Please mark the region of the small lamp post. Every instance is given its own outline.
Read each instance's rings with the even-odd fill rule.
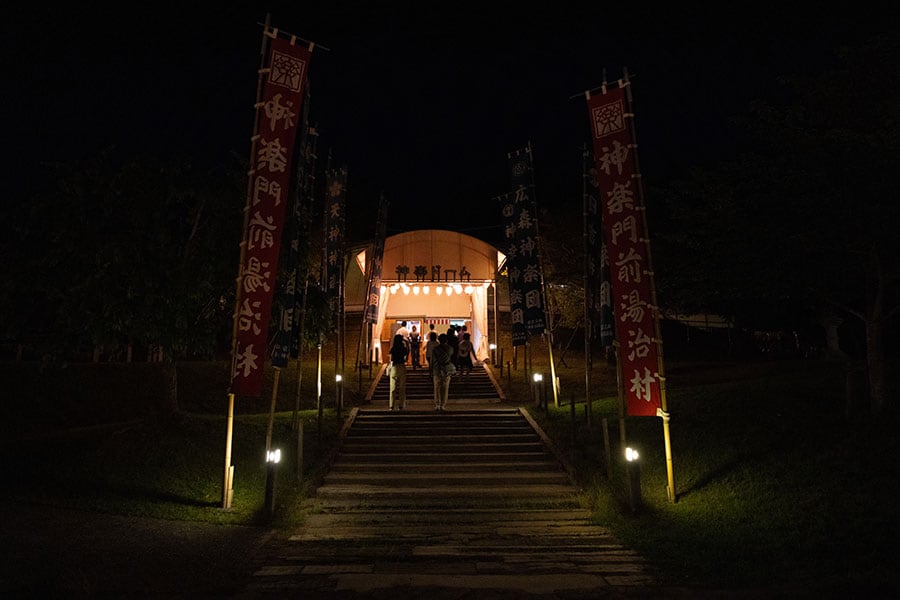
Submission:
[[[266,470],[265,507],[268,515],[271,517],[274,513],[274,490],[276,474],[276,467],[281,458],[281,449],[276,449],[266,452]]]
[[[343,383],[341,374],[336,374],[335,376],[336,392],[335,401],[337,416],[339,420],[342,414],[343,402]]]
[[[641,492],[641,485],[640,470],[639,453],[630,447],[626,447],[625,451],[626,467],[626,471],[628,479],[629,499],[629,504],[632,512],[636,512],[642,507]]]
[[[543,408],[543,375],[540,373],[534,373],[532,377],[533,381],[533,395],[535,398],[536,404],[541,408]]]
[[[497,364],[496,355],[496,349],[497,347],[495,343],[491,343],[489,344],[490,356],[490,360],[492,365],[496,365]]]

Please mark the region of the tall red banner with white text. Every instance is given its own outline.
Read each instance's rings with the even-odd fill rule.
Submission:
[[[602,214],[602,228],[607,247],[621,372],[626,396],[627,414],[631,416],[656,416],[662,401],[658,340],[656,335],[658,315],[653,305],[654,291],[653,273],[650,267],[649,243],[644,216],[645,209],[636,164],[636,144],[633,139],[632,119],[624,89],[618,87],[593,96],[587,96],[597,175],[599,204]]]
[[[291,181],[293,153],[312,49],[298,46],[290,41],[273,37],[269,45],[269,58],[260,102],[257,106],[257,132],[251,161],[248,204],[238,285],[232,360],[230,392],[237,395],[258,396],[261,392],[263,368],[267,352],[268,333],[287,201]]]

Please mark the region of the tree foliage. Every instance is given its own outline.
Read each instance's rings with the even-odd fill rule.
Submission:
[[[223,318],[231,318],[238,247],[242,188],[236,174],[201,171],[188,164],[143,158],[119,160],[112,149],[84,164],[56,166],[53,187],[34,198],[27,213],[20,213],[14,232],[16,243],[9,249],[15,273],[5,278],[2,293],[10,309],[3,317],[7,335],[29,340],[43,339],[42,352],[70,353],[98,346],[111,353],[131,345],[161,347],[172,357],[209,354],[221,333]]]
[[[668,187],[665,195],[672,220],[663,237],[666,253],[662,279],[666,298],[693,309],[703,309],[753,321],[767,315],[783,315],[812,314],[823,320],[836,314],[858,318],[865,331],[865,354],[874,409],[878,411],[884,403],[883,334],[887,322],[900,311],[900,238],[895,227],[900,220],[900,205],[895,179],[900,156],[900,47],[897,35],[877,38],[860,47],[842,50],[836,67],[820,74],[782,79],[782,98],[777,102],[756,102],[742,124],[751,137],[752,147],[736,159],[693,172],[689,180]]]

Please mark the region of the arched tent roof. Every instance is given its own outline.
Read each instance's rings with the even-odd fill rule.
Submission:
[[[453,231],[432,229],[410,231],[387,237],[385,241],[382,268],[382,283],[387,284],[404,280],[411,283],[416,281],[416,267],[424,267],[426,272],[422,280],[429,283],[439,276],[441,282],[469,282],[473,284],[491,282],[495,279],[498,261],[502,261],[502,254],[493,246],[479,239]],[[364,273],[366,254],[374,249],[370,246],[352,257],[345,280],[345,308],[349,311],[361,311],[363,307],[367,281]],[[408,268],[405,277],[397,272],[398,267]]]

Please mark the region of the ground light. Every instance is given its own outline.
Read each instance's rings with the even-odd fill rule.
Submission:
[[[532,390],[532,394],[533,400],[538,406],[542,408],[544,407],[543,398],[543,375],[540,373],[534,373],[532,377],[533,381]]]
[[[267,471],[266,476],[265,501],[265,506],[267,513],[270,517],[274,514],[274,489],[276,474],[276,468],[281,459],[281,449],[275,449],[266,452],[266,467]]]
[[[630,447],[625,448],[626,471],[628,480],[629,498],[629,504],[632,512],[636,512],[642,507],[640,470],[639,453],[634,449]]]
[[[335,403],[337,414],[337,416],[340,420],[343,406],[343,382],[341,374],[336,374],[335,377],[336,390]]]
[[[495,343],[491,343],[490,345],[489,343],[490,356],[490,360],[492,365],[496,365],[497,364],[496,355],[496,349],[497,347]]]

